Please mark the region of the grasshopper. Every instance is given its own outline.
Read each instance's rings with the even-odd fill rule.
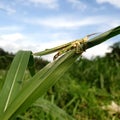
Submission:
[[[73,50],[71,49],[75,49],[75,53],[80,54],[82,54],[83,50],[84,52],[86,48],[86,44],[87,42],[89,37],[98,33],[95,33],[88,35],[85,37],[81,39],[78,39],[68,43],[49,49],[46,49],[43,51],[35,53],[32,55],[40,56],[52,53],[56,52],[58,53],[54,55],[56,56],[53,57],[53,60],[55,60],[60,56],[68,51]],[[84,45],[84,47],[81,46]]]

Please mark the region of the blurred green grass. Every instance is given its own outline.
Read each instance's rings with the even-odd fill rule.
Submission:
[[[67,74],[64,75],[63,79],[56,84],[52,89],[51,98],[53,94],[55,99],[56,100],[54,100],[57,105],[66,110],[69,114],[73,115],[76,119],[79,118],[80,120],[84,118],[85,120],[87,119],[91,120],[93,119],[106,120],[112,118],[106,112],[102,110],[102,106],[105,104],[110,104],[112,100],[113,101],[118,102],[116,103],[120,104],[120,63],[116,61],[111,60],[107,58],[97,58],[93,60],[92,61],[85,59],[75,62],[71,69],[69,70]],[[49,96],[50,97],[48,94],[47,97]]]
[[[80,59],[76,61],[67,73],[65,73],[61,80],[56,83],[44,96],[44,98],[55,104],[64,110],[70,115],[71,115],[77,120],[119,120],[120,118],[120,114],[117,114],[114,116],[109,115],[108,112],[103,110],[101,106],[109,104],[112,102],[110,101],[114,101],[119,104],[120,104],[120,63],[118,60],[114,59],[110,59],[109,57],[105,57],[101,58],[100,57],[96,57],[96,58],[92,60],[84,59]],[[30,107],[23,116],[30,119],[39,120],[45,119],[48,120],[57,120],[57,118],[55,118],[49,113],[44,112],[43,110],[38,107]]]
[[[41,82],[39,79],[41,72],[36,75],[38,79],[32,79],[30,75],[28,75],[28,70],[27,72],[25,67],[24,71],[25,75],[23,84],[20,84],[20,87],[25,87],[22,90],[22,94],[18,95],[16,100],[12,102],[8,108],[9,109],[4,112],[2,108],[1,116],[5,119],[10,118],[12,119],[17,116],[20,111],[20,113],[24,111],[23,110],[27,109],[25,113],[23,113],[17,117],[17,120],[30,120],[28,119],[35,120],[60,120],[64,118],[68,118],[64,120],[66,120],[75,118],[77,120],[120,120],[120,111],[115,113],[114,115],[110,115],[107,111],[103,110],[103,106],[108,105],[113,101],[119,105],[120,103],[120,48],[114,49],[111,53],[102,58],[98,57],[92,60],[84,59],[86,58],[79,59],[75,62],[69,70],[68,69],[69,67],[78,56],[74,54],[74,50],[66,54],[57,61],[56,61],[48,65],[54,65],[56,66],[51,67],[53,71],[52,72],[49,66],[44,69],[42,73],[47,73],[43,75],[45,80],[43,86],[41,86]],[[89,48],[104,41],[109,38],[114,36],[118,34],[120,27],[118,27],[94,38],[92,43],[90,40],[88,43],[88,48]],[[28,57],[32,61],[28,66],[29,69],[32,70],[33,61],[33,57],[30,51],[26,51],[26,55],[29,54],[27,58],[26,65],[29,62]],[[8,77],[5,88],[2,93],[0,101],[2,101],[7,87],[12,88],[8,82],[10,82],[9,79],[14,80],[10,77]],[[0,77],[0,89],[1,91],[4,81],[4,76],[5,74],[3,70],[1,70]],[[59,79],[59,77],[62,77],[60,81],[58,81],[52,88],[48,89],[52,84],[54,82],[54,78]],[[19,62],[19,54],[24,55],[25,51],[20,51],[16,58]],[[39,98],[40,94],[44,101],[40,100],[34,103],[33,102]],[[26,83],[28,78],[30,78],[34,81],[28,81],[30,83]],[[17,108],[18,113],[14,112],[12,115],[11,110],[15,111]],[[25,99],[27,94],[27,100],[23,101],[23,96]],[[21,62],[21,68],[22,66],[25,61]],[[4,64],[2,67],[3,68],[7,67]],[[12,76],[12,72],[8,75],[8,76]],[[11,69],[14,70],[14,64]],[[49,68],[49,74],[46,72]],[[1,57],[3,62],[4,58],[5,57]],[[15,62],[17,67],[18,67],[17,62]],[[15,69],[14,74],[17,74]],[[16,81],[17,85],[20,82]],[[24,102],[26,106],[24,109]],[[46,79],[48,84],[45,83]],[[37,93],[36,90],[40,90]],[[42,102],[44,104],[42,107]],[[110,35],[110,31],[112,32]],[[17,75],[19,75],[18,71]],[[31,95],[32,89],[33,91]],[[55,114],[59,113],[59,115]],[[6,118],[6,114],[8,115]],[[26,56],[22,57],[25,58]],[[68,113],[69,115],[65,114]],[[46,92],[49,89],[47,93]],[[63,73],[66,72],[68,73]],[[42,80],[42,75],[41,78]],[[47,78],[46,77],[47,74]]]
[[[55,104],[64,110],[70,115],[76,119],[77,120],[114,120],[119,120],[120,118],[120,114],[117,114],[114,116],[109,115],[108,112],[103,110],[102,107],[103,106],[111,103],[111,101],[115,101],[116,103],[120,104],[120,63],[118,59],[105,56],[106,57],[99,58],[101,57],[96,57],[95,59],[91,60],[85,59],[83,58],[76,61],[72,66],[67,73],[65,73],[61,80],[56,83],[44,96],[43,98],[50,101],[50,102]],[[42,107],[41,108],[36,106],[31,106],[27,111],[20,116],[19,116],[18,120],[24,120],[22,119],[29,120],[27,119],[36,120],[40,120],[44,119],[49,120],[57,120],[57,118],[53,116],[52,115],[51,113],[44,111]],[[4,81],[5,70],[1,70],[0,73],[0,80]],[[24,79],[27,80],[30,76],[28,72],[26,71]],[[4,82],[0,82],[2,85],[3,83]]]
[[[113,56],[116,55],[114,52],[109,54],[104,57],[96,57],[96,58],[92,60],[84,59],[86,58],[79,59],[74,63],[67,73],[65,73],[61,80],[56,83],[43,97],[45,99],[65,110],[66,112],[77,120],[114,120],[119,120],[120,118],[120,114],[115,114],[115,116],[112,116],[108,114],[108,112],[102,109],[102,106],[106,105],[111,103],[111,101],[115,101],[118,104],[120,104],[120,57],[118,53],[117,57]],[[42,107],[32,106],[24,113],[22,114],[18,117],[18,120],[29,120],[27,119],[36,120],[57,120],[57,118],[51,114],[48,110],[47,114],[46,111]],[[1,87],[4,82],[4,80],[5,70],[0,70],[0,79]],[[30,75],[27,70],[25,73],[25,77],[24,78],[26,83],[28,78],[30,78]],[[119,53],[120,48],[117,52]]]

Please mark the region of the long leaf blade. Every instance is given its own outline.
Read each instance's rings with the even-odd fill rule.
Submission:
[[[79,55],[76,54],[75,56],[74,51],[70,51],[69,53],[59,59],[60,60],[54,61],[55,62],[49,64],[43,69],[35,75],[33,77],[28,84],[27,83],[24,89],[22,89],[21,93],[15,100],[8,108],[2,116],[1,115],[2,120],[10,119],[15,119],[16,115],[17,115],[26,109],[35,101],[47,91],[54,83],[62,77],[64,73],[68,70],[71,65],[76,59]]]
[[[91,39],[87,42],[87,48],[90,48],[103,42],[111,38],[120,34],[120,26],[119,26],[117,27],[116,27],[105,32]]]
[[[30,79],[30,83],[29,81],[27,85],[26,83],[26,88],[22,89],[21,93],[15,100],[8,108],[2,116],[1,114],[1,118],[2,120],[11,119],[11,120],[15,118],[17,114],[21,113],[21,111],[26,110],[28,107],[30,105],[47,91],[49,88],[50,87],[64,74],[64,72],[68,70],[71,65],[79,55],[75,54],[74,50],[70,50],[72,51],[67,52],[64,56],[59,59],[60,60],[55,61],[44,68]],[[96,38],[96,41],[94,38],[92,42],[88,42],[88,48],[89,48],[104,41],[116,35],[120,34],[120,27],[116,27],[118,28],[114,28],[109,34],[107,38],[107,33],[104,37],[104,39],[105,40],[101,41],[101,39],[98,39],[99,42],[98,43]],[[95,44],[90,44],[93,43]],[[102,36],[101,37],[102,39]]]
[[[41,98],[37,100],[33,105],[34,106],[42,108],[44,112],[49,113],[50,113],[58,119],[56,120],[76,120],[73,118],[63,110],[54,104],[44,99]]]
[[[0,114],[1,114],[6,110],[8,106],[18,94],[21,89],[22,82],[24,74],[25,71],[29,60],[29,57],[31,53],[30,51],[22,52],[24,51],[19,51],[16,55],[13,61],[6,77],[6,79],[2,90],[0,94],[0,103],[3,103],[1,104],[0,105]]]
[[[28,68],[31,75],[32,76],[36,75],[35,74],[35,70],[34,61],[33,55],[31,54],[29,59]]]

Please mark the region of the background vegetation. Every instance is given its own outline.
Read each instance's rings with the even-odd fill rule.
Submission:
[[[72,66],[67,73],[65,73],[61,80],[56,83],[43,97],[44,98],[50,102],[50,103],[55,104],[64,110],[70,115],[77,120],[114,120],[112,119],[119,120],[120,118],[120,112],[116,112],[113,116],[113,114],[109,114],[108,111],[102,109],[102,107],[106,105],[111,104],[111,101],[115,101],[119,106],[120,102],[120,41],[112,46],[111,47],[111,53],[107,53],[106,56],[102,57],[97,57],[91,60],[90,60],[83,58],[78,59]],[[42,105],[38,107],[39,100],[28,109],[27,110],[27,111],[19,116],[18,116],[17,120],[30,120],[58,120],[57,111],[53,110],[52,108],[56,106],[49,107],[49,103],[47,104],[47,108],[43,107]],[[4,51],[4,50],[0,49],[0,82],[1,87],[4,82],[4,76],[14,56],[14,55]],[[46,65],[49,62],[40,58],[36,58],[35,61],[36,71],[40,69]],[[29,76],[27,72],[26,71],[25,79],[29,78]],[[43,100],[43,104],[44,106],[44,102]],[[50,113],[53,112],[52,114]]]

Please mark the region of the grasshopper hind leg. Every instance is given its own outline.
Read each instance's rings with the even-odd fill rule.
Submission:
[[[57,60],[56,59],[67,51],[64,47],[63,49],[57,52],[57,53],[53,58],[53,60]]]
[[[72,46],[73,45],[70,45],[66,47],[57,52],[57,53],[53,58],[53,60],[55,60],[60,56],[66,52],[70,50],[71,50]]]
[[[58,52],[53,58],[53,60],[55,60],[60,56],[60,52]]]

